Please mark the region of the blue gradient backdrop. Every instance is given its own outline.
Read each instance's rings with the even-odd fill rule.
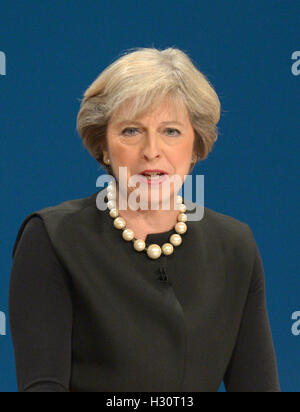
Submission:
[[[103,172],[83,147],[74,125],[82,93],[103,69],[128,48],[141,46],[163,48],[174,46],[186,51],[215,87],[222,104],[219,139],[208,159],[198,164],[194,173],[205,174],[205,206],[247,222],[253,230],[263,258],[266,276],[268,308],[278,361],[282,391],[300,392],[299,336],[293,336],[291,314],[300,309],[299,288],[299,112],[299,96],[300,76],[292,73],[292,53],[300,49],[300,2],[292,0],[279,1],[273,0],[148,1],[46,0],[42,1],[14,1],[0,2],[0,50],[6,54],[6,76],[0,76],[1,214],[1,249],[0,310],[8,316],[8,289],[11,264],[11,251],[19,227],[26,215],[35,210],[73,198],[86,197],[96,191],[95,183],[98,175]],[[0,337],[0,391],[17,391],[15,365],[9,325],[7,335]]]

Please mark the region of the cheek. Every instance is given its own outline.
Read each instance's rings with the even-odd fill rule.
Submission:
[[[131,170],[135,170],[137,167],[138,160],[138,156],[135,152],[133,147],[130,148],[123,145],[121,145],[115,144],[111,149],[112,158],[114,159],[114,164],[116,168],[119,167],[127,167],[128,169],[129,174]]]
[[[193,148],[189,145],[184,145],[174,153],[172,157],[173,159],[174,165],[176,165],[176,168],[181,171],[185,171],[186,168],[189,167],[191,161]]]

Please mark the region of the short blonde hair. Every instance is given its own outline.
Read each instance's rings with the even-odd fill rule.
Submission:
[[[134,100],[130,111],[132,119],[151,108],[153,104],[158,104],[167,96],[171,98],[173,102],[181,102],[186,106],[195,135],[194,150],[195,161],[191,166],[191,171],[198,160],[204,160],[212,149],[218,135],[217,123],[220,119],[220,101],[213,87],[204,74],[199,71],[185,52],[176,48],[159,49],[138,47],[127,51],[105,69],[92,83],[85,91],[77,118],[77,129],[84,145],[90,153],[106,170],[109,174],[113,175],[112,167],[104,163],[102,151],[107,149],[106,140],[106,134],[107,124],[109,120],[125,101],[129,99]]]

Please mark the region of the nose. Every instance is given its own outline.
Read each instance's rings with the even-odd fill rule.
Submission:
[[[147,160],[152,160],[157,158],[161,155],[160,151],[161,149],[160,148],[159,137],[154,134],[156,133],[148,133],[145,138],[145,142],[142,151],[143,158]]]

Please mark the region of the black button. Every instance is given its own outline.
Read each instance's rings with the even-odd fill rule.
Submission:
[[[165,267],[164,266],[160,266],[159,271],[158,269],[159,274],[157,278],[157,280],[163,284],[167,285],[172,286],[172,282],[169,281],[167,272]]]

